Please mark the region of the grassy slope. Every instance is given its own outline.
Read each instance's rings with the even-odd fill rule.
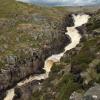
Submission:
[[[40,46],[44,43],[42,43],[43,41],[41,40],[45,40],[47,38],[47,34],[44,30],[43,28],[48,25],[49,25],[49,23],[59,22],[67,11],[65,10],[67,9],[56,8],[42,7],[34,5],[30,5],[18,2],[17,2],[14,0],[0,0],[0,60],[1,65],[0,67],[4,66],[5,63],[4,63],[3,59],[6,59],[4,58],[10,55],[17,55],[17,56],[22,54],[22,50],[26,49],[26,50],[30,48],[40,48]],[[36,33],[43,34],[40,38],[36,39],[34,39]],[[38,18],[39,18],[39,20],[35,19]],[[36,18],[35,16],[36,14]],[[44,26],[43,24],[44,22]],[[46,21],[43,21],[44,20]],[[46,36],[43,36],[44,35]]]

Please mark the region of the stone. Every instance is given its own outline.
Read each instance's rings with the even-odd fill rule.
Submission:
[[[100,100],[100,85],[97,85],[92,87],[88,90],[87,91],[84,95],[83,100]]]
[[[16,62],[17,57],[12,55],[9,56],[8,55],[6,59],[8,64],[15,64]]]
[[[69,100],[82,100],[82,95],[80,93],[74,92],[73,92],[70,97]]]

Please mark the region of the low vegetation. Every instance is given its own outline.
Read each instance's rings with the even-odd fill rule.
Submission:
[[[39,50],[45,46],[56,41],[54,40],[56,39],[58,43],[59,39],[54,33],[58,33],[58,29],[61,25],[60,26],[63,17],[67,14],[69,13],[65,7],[43,7],[21,3],[14,0],[0,0],[0,69],[10,65],[15,64],[17,60],[21,60],[25,58],[25,57],[29,57],[34,49]],[[77,49],[76,51],[77,47],[74,49],[66,53],[65,54],[60,63],[56,63],[52,68],[52,70],[50,74],[50,77],[43,82],[42,85],[41,89],[34,92],[33,90],[32,100],[69,100],[69,98],[74,91],[77,91],[82,94],[91,86],[95,83],[95,82],[100,83],[100,35],[97,34],[100,33],[100,10],[97,11],[99,12],[95,12],[90,20],[86,26],[87,28],[87,32],[88,36],[85,40],[81,42],[82,46],[79,47],[81,47],[78,51]]]
[[[34,5],[25,4],[20,2],[16,2],[15,0],[0,0],[0,68],[3,67],[9,63],[10,62],[6,62],[7,58],[12,57],[13,61],[15,60],[15,57],[19,58],[24,55],[25,56],[26,56],[31,52],[33,48],[36,49],[42,49],[45,44],[49,44],[52,40],[52,34],[54,34],[54,30],[57,31],[58,31],[57,26],[60,26],[60,24],[59,24],[61,20],[64,16],[66,14],[67,10],[63,8],[63,9],[58,8],[42,7]]]

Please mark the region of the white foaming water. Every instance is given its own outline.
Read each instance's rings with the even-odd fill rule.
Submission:
[[[83,14],[81,15],[73,15],[74,22],[74,26],[72,27],[68,27],[66,28],[68,32],[64,33],[69,36],[71,40],[71,43],[65,47],[64,51],[62,53],[53,55],[46,59],[45,61],[44,68],[43,69],[47,72],[43,74],[42,74],[29,77],[29,79],[27,79],[18,83],[17,86],[21,86],[34,80],[38,80],[45,79],[49,77],[49,74],[53,65],[55,62],[59,62],[61,58],[64,54],[66,51],[71,50],[71,49],[76,47],[79,43],[81,38],[81,36],[76,28],[77,27],[78,27],[88,22],[89,17],[90,19],[89,15]],[[15,94],[14,93],[14,88],[10,90],[8,90],[7,95],[4,99],[5,100],[12,100]]]
[[[89,18],[90,18],[90,16],[85,14],[85,15],[82,14],[78,15],[74,15],[73,13],[73,17],[75,21],[74,23],[74,27],[77,27],[82,26],[82,25],[87,23]]]
[[[5,97],[4,100],[12,100],[15,94],[14,91],[14,89],[10,89],[7,93],[6,99]]]

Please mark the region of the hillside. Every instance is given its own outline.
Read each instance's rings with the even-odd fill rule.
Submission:
[[[6,91],[20,81],[26,78],[31,75],[35,74],[39,74],[44,72],[43,68],[45,59],[49,56],[53,54],[61,52],[63,50],[64,46],[70,42],[69,38],[64,34],[66,25],[71,25],[72,23],[69,13],[66,9],[62,8],[58,8],[42,7],[39,6],[26,4],[17,2],[13,0],[0,0],[0,4],[2,4],[0,7],[0,99],[4,98],[7,92]]]
[[[60,29],[57,28],[62,26],[58,23],[62,23],[62,18],[66,15],[64,14],[68,14],[66,9],[64,9],[58,8],[60,9],[45,7],[41,7],[34,5],[35,6],[22,3],[17,2],[14,0],[0,0],[0,38],[0,68],[4,67],[11,63],[12,64],[14,64],[16,61],[18,57],[19,60],[22,55],[24,59],[24,55],[25,56],[30,54],[28,53],[32,51],[32,49],[37,49],[44,48],[42,47],[46,44],[50,44],[50,43],[54,37],[52,37],[52,35],[60,30]],[[26,55],[25,54],[26,52]]]
[[[9,94],[9,90],[13,87],[15,95],[14,94],[13,100],[95,100],[94,97],[98,100],[100,91],[100,6],[90,7],[54,7],[40,6],[29,4],[18,2],[14,0],[0,0],[0,100],[2,100]],[[54,63],[48,78],[44,80],[35,80],[21,86],[18,86],[17,83],[29,78],[29,76],[39,75],[45,73],[45,70],[43,69],[45,60],[53,54],[57,54],[64,50],[64,47],[70,43],[71,43],[70,37],[67,35],[65,35],[66,27],[72,27],[74,22],[71,13],[76,14],[81,14],[85,13],[90,15],[91,17],[88,22],[88,23],[76,28],[78,30],[82,37],[80,42],[75,48],[70,50],[65,53],[60,62]],[[96,94],[93,98],[92,96]]]

